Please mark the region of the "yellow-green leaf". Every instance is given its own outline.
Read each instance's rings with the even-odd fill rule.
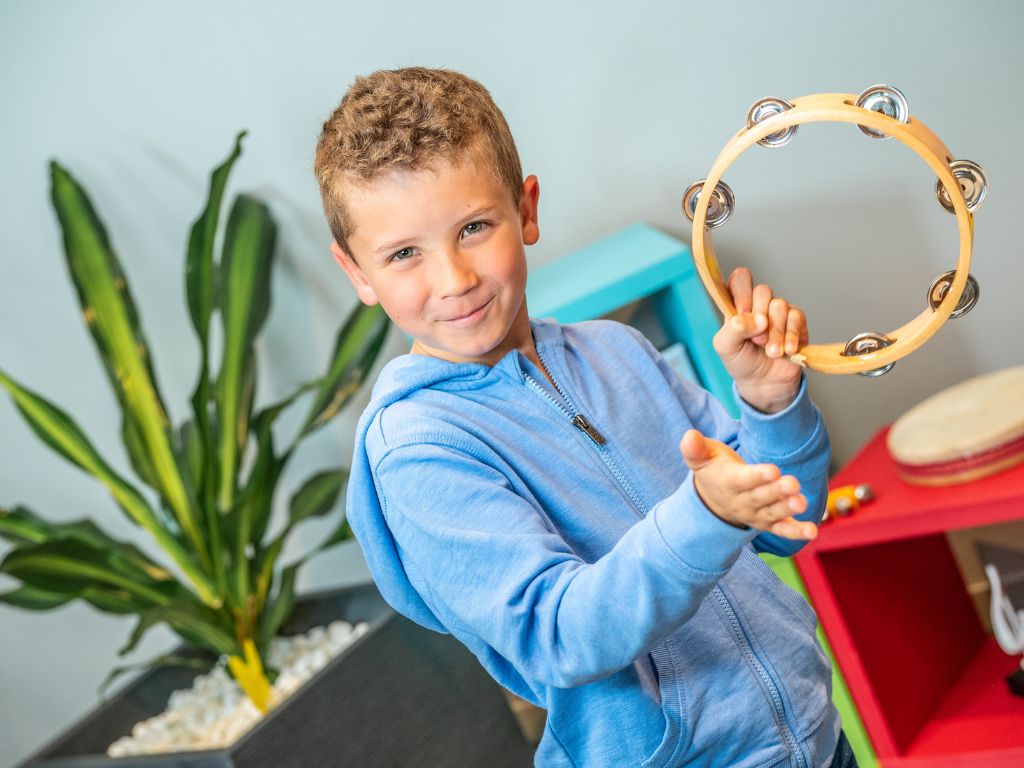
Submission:
[[[254,378],[253,342],[269,310],[272,263],[276,237],[276,227],[267,206],[246,195],[239,195],[232,208],[227,226],[219,274],[219,307],[224,330],[222,362],[217,377],[216,393],[219,427],[217,456],[219,473],[218,503],[221,510],[231,509],[239,482],[237,476],[241,453],[248,440],[248,422]]]
[[[348,477],[348,471],[340,468],[319,473],[308,479],[290,501],[289,512],[289,528],[308,518],[322,516],[330,512],[337,503],[341,491]]]
[[[51,165],[52,199],[62,228],[66,260],[86,321],[123,412],[123,418],[134,423],[124,429],[133,438],[129,444],[135,464],[144,459],[143,474],[156,479],[157,488],[174,513],[182,530],[202,562],[206,562],[205,540],[200,529],[197,511],[186,490],[173,456],[166,411],[158,390],[147,345],[127,281],[103,225],[84,190],[66,169],[53,161]]]
[[[124,590],[154,606],[168,603],[177,591],[174,583],[160,582],[150,579],[140,572],[130,568],[113,553],[95,548],[80,540],[60,539],[34,545],[24,545],[9,552],[0,564],[0,571],[38,588],[57,592],[74,593],[93,587],[103,589],[110,587]]]
[[[295,588],[296,574],[303,561],[288,566],[283,570],[276,596],[261,616],[260,627],[260,649],[269,649],[270,642],[277,633],[281,626],[291,614],[295,604]]]
[[[26,610],[46,611],[60,606],[75,598],[75,594],[47,590],[29,585],[23,585],[13,590],[0,595],[0,603]]]
[[[137,490],[117,474],[99,454],[81,430],[68,414],[39,395],[22,386],[0,371],[0,385],[10,393],[17,407],[35,433],[64,457],[101,481],[128,516],[148,532],[184,572],[196,589],[201,599],[209,605],[219,605],[221,601],[206,576],[172,533],[161,524],[154,511]]]
[[[390,328],[390,321],[378,304],[371,307],[360,304],[351,314],[337,336],[331,361],[300,433],[300,438],[311,433],[332,419],[361,386],[378,355]]]

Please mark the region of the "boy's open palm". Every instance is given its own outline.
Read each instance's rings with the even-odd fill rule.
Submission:
[[[704,503],[716,516],[733,525],[751,527],[791,539],[807,540],[816,538],[817,526],[810,522],[796,520],[793,516],[807,510],[807,500],[800,492],[799,481],[791,475],[783,476],[777,466],[770,464],[749,465],[732,449],[719,441],[707,438],[694,428],[684,434],[680,447],[683,459],[693,473],[696,490]]]

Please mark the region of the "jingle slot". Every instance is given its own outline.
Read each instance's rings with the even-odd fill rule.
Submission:
[[[969,272],[963,293],[954,309],[949,316],[952,319],[956,319],[966,314],[974,308],[980,296],[980,286],[977,280]],[[956,273],[954,269],[942,274],[934,280],[928,291],[927,297],[930,308],[935,312],[948,293]]]
[[[747,128],[751,129],[759,122],[793,108],[792,102],[779,98],[767,97],[754,103],[748,112],[747,119]],[[789,143],[796,134],[798,126],[794,125],[768,135],[761,139],[756,143],[770,148],[783,146]]]
[[[893,86],[883,84],[879,84],[866,89],[857,99],[856,106],[883,114],[904,124],[908,122],[910,114],[907,100],[903,93]],[[863,125],[857,127],[867,136],[878,139],[885,139],[890,138],[889,134]]]
[[[723,181],[719,181],[712,193],[712,197],[708,204],[705,226],[710,229],[717,227],[725,223],[731,215],[735,205],[735,195],[729,186]],[[690,185],[685,191],[682,200],[682,211],[691,223],[694,219],[700,194],[707,179],[702,179]]]
[[[984,200],[987,192],[987,176],[983,168],[978,164],[969,160],[954,160],[948,164],[960,188],[968,211],[974,213]],[[935,192],[937,200],[948,213],[955,213],[955,209],[945,186],[939,178],[935,186]]]
[[[846,356],[863,356],[880,350],[891,345],[896,340],[875,332],[866,332],[857,335],[849,341],[841,355]],[[867,371],[857,372],[860,375],[874,378],[883,375],[891,370],[895,366],[895,361],[879,368]]]

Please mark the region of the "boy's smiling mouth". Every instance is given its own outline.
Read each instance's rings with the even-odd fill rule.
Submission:
[[[471,324],[480,318],[493,301],[493,296],[486,302],[467,314],[449,318],[443,321],[444,322],[459,324]]]

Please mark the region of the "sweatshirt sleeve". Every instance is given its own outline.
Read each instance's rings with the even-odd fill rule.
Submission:
[[[704,507],[689,480],[629,529],[609,552],[593,563],[584,562],[574,554],[527,494],[517,493],[513,481],[462,446],[420,443],[388,450],[374,471],[382,507],[403,565],[413,585],[446,627],[458,636],[475,636],[511,663],[526,679],[557,687],[572,687],[612,674],[650,650],[668,632],[695,613],[702,599],[725,573],[755,532],[726,525]]]
[[[748,464],[769,463],[778,466],[782,473],[795,475],[808,502],[807,509],[796,519],[819,523],[824,513],[827,494],[828,469],[831,457],[830,441],[821,413],[808,395],[806,374],[802,375],[799,390],[793,402],[780,413],[765,414],[758,411],[741,398],[733,383],[732,394],[740,409],[740,420],[734,419],[711,393],[691,382],[683,380],[644,336],[630,327],[629,332],[643,346],[673,390],[694,427],[705,435],[730,445]],[[763,531],[753,540],[755,550],[790,557],[805,546],[807,542],[783,538]]]
[[[806,376],[804,374],[797,396],[787,408],[776,414],[764,414],[753,408],[741,398],[733,384],[733,394],[740,407],[741,415],[738,439],[738,453],[749,463],[771,463],[777,465],[784,474],[791,474],[797,478],[808,503],[806,511],[795,518],[819,524],[825,509],[829,465],[831,457],[829,436],[820,412],[808,396]],[[805,546],[807,542],[785,538],[763,531],[753,542],[756,550],[783,556],[791,556]]]

